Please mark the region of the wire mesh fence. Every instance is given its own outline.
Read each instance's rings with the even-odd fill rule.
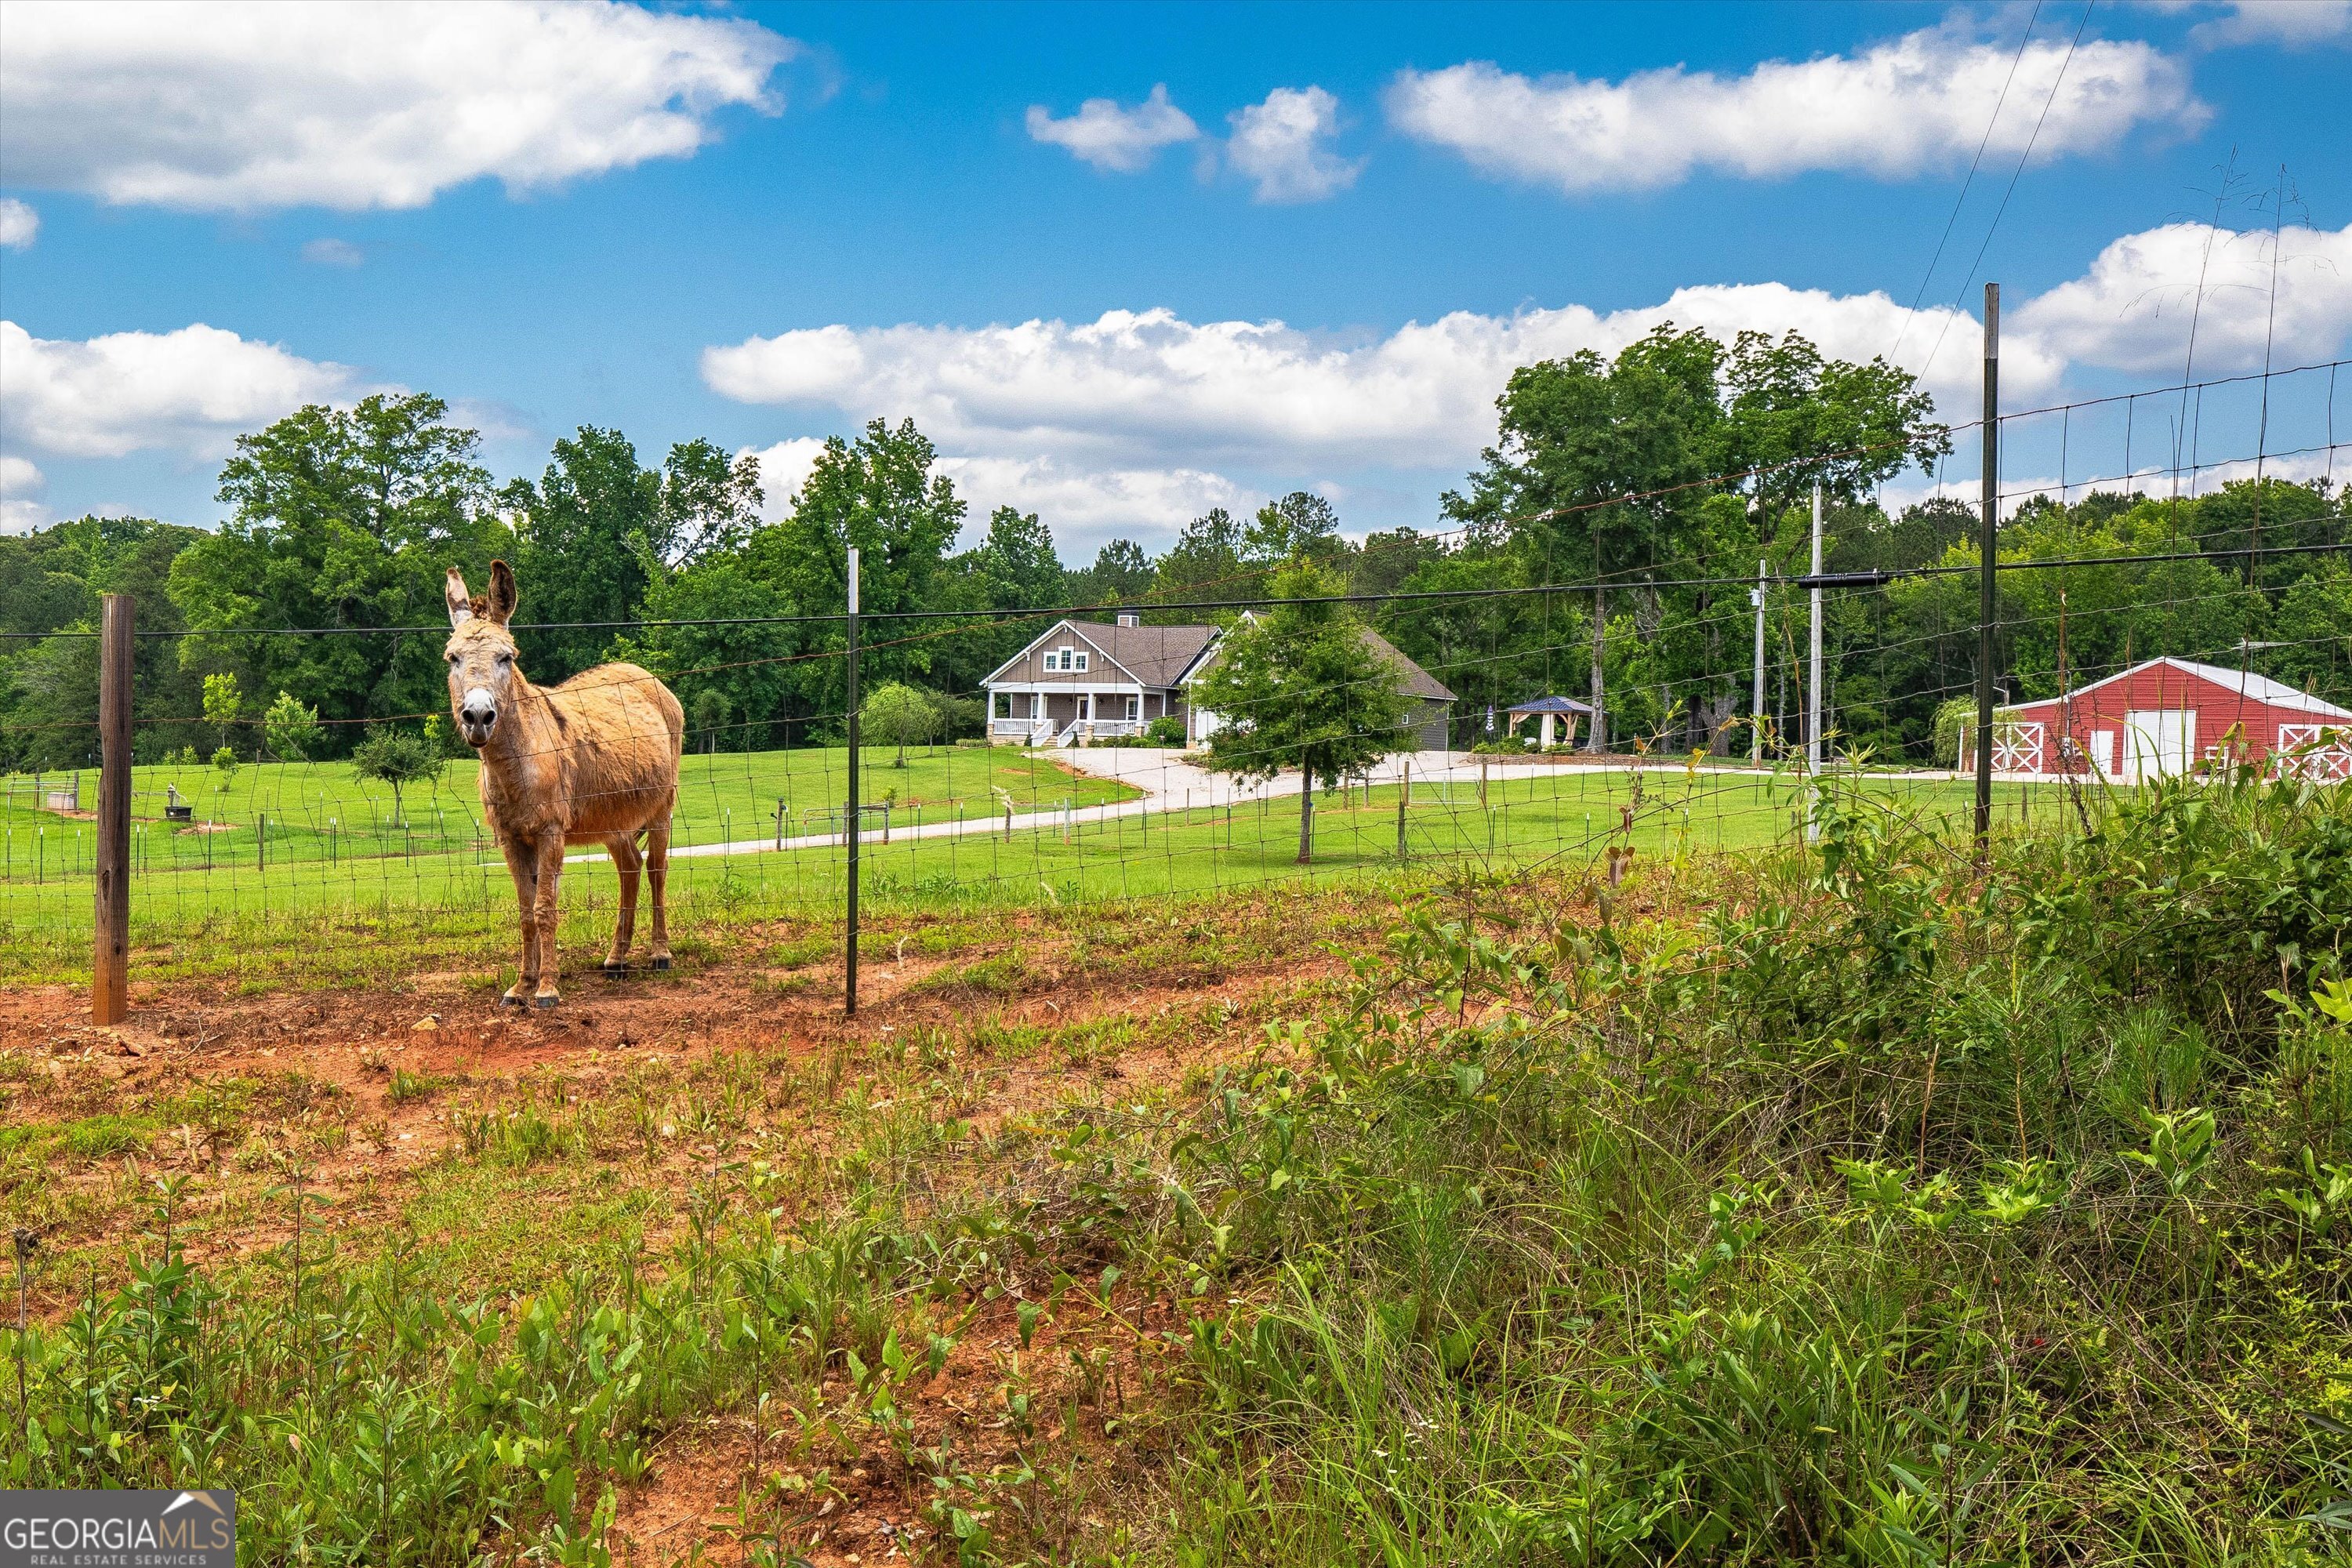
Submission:
[[[1198,672],[1237,616],[1274,615],[1293,602],[1212,584],[1132,606],[1135,618],[1202,626],[1202,658],[1155,685],[1118,665],[1112,605],[882,614],[865,653],[1060,628],[1101,661],[954,689],[982,733],[866,738],[860,801],[850,801],[845,709],[686,721],[677,735],[667,888],[680,921],[836,919],[856,824],[865,908],[877,916],[1227,894],[1281,879],[1476,878],[1756,848],[1803,832],[1809,721],[1824,739],[1822,765],[1963,843],[1969,833],[1978,654],[1974,519],[1932,503],[1895,518],[1844,508],[1821,575],[1765,533],[1586,575],[1436,590],[1350,586],[1329,608],[1380,630],[1429,691],[1402,715],[1375,686],[1402,679],[1394,664],[1338,684],[1277,683],[1265,711],[1200,712]],[[2335,480],[2336,366],[2319,365],[2005,416],[2003,442],[2019,463],[2055,442],[2054,475],[2002,479],[1994,633],[1996,823],[2086,833],[2103,794],[2238,763],[2326,787],[2352,772],[2352,592],[2345,588],[2346,505]],[[245,932],[257,944],[377,944],[400,931],[488,934],[513,929],[517,869],[483,789],[551,791],[592,816],[594,789],[566,770],[611,740],[548,731],[471,753],[440,726],[429,763],[400,786],[272,745],[263,718],[172,714],[141,719],[131,786],[132,942],[153,954],[197,936]],[[18,974],[78,975],[92,932],[95,770],[11,775],[0,795],[0,927]],[[1353,733],[1378,728],[1377,756],[1307,784],[1289,757],[1252,754],[1280,707],[1313,699]],[[609,846],[592,834],[563,850],[562,945],[602,943],[620,895]],[[841,663],[845,649],[821,647],[618,677],[679,684],[751,667]],[[1582,694],[1587,710],[1549,747],[1507,711],[1536,697]],[[415,712],[328,725],[332,750],[356,731],[425,731]],[[447,627],[330,628],[422,645],[436,658]],[[317,637],[322,628],[208,628],[184,640]],[[2228,445],[2232,396],[2263,403],[2250,445]],[[1830,651],[1816,688],[1805,649],[1817,599]],[[2318,401],[2274,395],[2273,380],[2325,381]],[[622,646],[646,647],[658,622],[605,627]],[[2158,464],[2144,461],[2150,409],[2165,402]],[[1699,482],[1722,494],[1756,469]]]

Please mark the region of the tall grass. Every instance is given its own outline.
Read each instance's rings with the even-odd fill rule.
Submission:
[[[645,1472],[650,1443],[686,1415],[742,1410],[808,1463],[887,1447],[933,1523],[908,1550],[961,1563],[2305,1563],[2343,1558],[2352,1523],[2352,796],[2242,775],[2116,797],[2086,837],[2001,839],[1984,866],[1865,792],[1832,789],[1815,803],[1812,841],[1719,867],[1712,885],[1466,879],[1406,910],[1332,1003],[1168,1101],[1130,1088],[968,1134],[954,1062],[1006,1047],[1001,1022],[925,1028],[893,1046],[940,1090],[897,1103],[830,1076],[805,1087],[855,1125],[824,1143],[703,1172],[674,1245],[524,1294],[454,1300],[406,1253],[341,1258],[289,1179],[286,1247],[208,1278],[179,1250],[169,1184],[130,1278],[0,1345],[0,1406],[11,1412],[0,1485],[234,1484],[255,1561],[453,1564],[484,1556],[603,1563],[614,1492]],[[1024,1351],[1045,1302],[1073,1300],[1133,1345],[1129,1384],[1103,1357],[1064,1341],[1080,1386],[1054,1439],[1016,1378],[974,1419],[1022,1435],[1017,1466],[970,1475],[946,1425],[918,1429],[908,1409],[973,1312],[1012,1292]],[[513,1172],[668,1138],[661,1111],[522,1099],[459,1112],[456,1158]],[[814,1490],[770,1496],[769,1557],[822,1506]],[[729,1126],[765,1088],[715,1079],[696,1129]],[[1125,1462],[1080,1465],[1078,1397],[1098,1411],[1085,1440]],[[1075,1061],[1123,1020],[1056,1036]]]
[[[192,1268],[170,1229],[168,1184],[144,1256],[117,1290],[90,1289],[61,1321],[2,1332],[11,1441],[0,1452],[0,1485],[47,1487],[233,1487],[245,1562],[460,1565],[484,1557],[603,1566],[618,1489],[647,1476],[651,1441],[682,1415],[756,1405],[770,1427],[793,1405],[822,1411],[824,1377],[857,1367],[861,1384],[838,1418],[848,1429],[891,1425],[893,1390],[915,1371],[897,1336],[936,1279],[954,1289],[987,1223],[961,1214],[922,1222],[895,1220],[885,1207],[796,1232],[713,1183],[692,1194],[687,1235],[646,1268],[627,1254],[611,1271],[580,1270],[541,1290],[453,1300],[436,1289],[405,1248],[349,1261],[319,1237],[315,1215],[264,1268],[215,1280]],[[499,1163],[536,1161],[564,1136],[530,1110],[485,1115],[464,1137],[478,1157]],[[830,1425],[794,1450],[801,1459],[835,1454]],[[297,1185],[281,1194],[297,1215],[310,1207]]]
[[[2352,927],[2352,799],[2241,776],[2123,800],[2088,840],[2007,842],[1985,872],[1864,796],[1834,793],[1817,806],[1817,845],[1741,878],[1698,931],[1601,893],[1591,914],[1529,898],[1471,920],[1421,917],[1362,975],[1350,1009],[1218,1086],[1192,1135],[1175,1145],[1163,1266],[1206,1302],[1192,1331],[1203,1404],[1165,1500],[1163,1555],[1176,1563],[2315,1563],[2352,1547],[2352,1009],[2342,946]]]

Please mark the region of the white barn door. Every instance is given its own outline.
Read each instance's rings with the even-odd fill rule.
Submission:
[[[2187,773],[2190,762],[2195,727],[2195,710],[2134,710],[2126,713],[2123,739],[2123,777],[2126,782]]]

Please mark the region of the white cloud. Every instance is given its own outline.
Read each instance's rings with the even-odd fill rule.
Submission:
[[[1036,142],[1063,146],[1075,156],[1100,170],[1134,174],[1149,166],[1161,147],[1195,140],[1201,134],[1193,120],[1169,101],[1165,84],[1158,84],[1143,103],[1128,110],[1110,98],[1087,99],[1075,116],[1056,120],[1043,105],[1032,105],[1025,113],[1028,134]]]
[[[2241,0],[2228,8],[2228,15],[2199,24],[2190,33],[2195,41],[2207,47],[2269,43],[2293,47],[2352,37],[2352,0]]]
[[[2128,476],[2115,468],[2088,479],[2077,476],[2064,480],[2053,474],[2004,475],[1998,502],[2000,516],[2008,519],[2036,496],[2078,504],[2092,493],[2137,493],[2153,498],[2204,496],[2218,492],[2225,484],[2256,479],[2297,483],[2339,475],[2345,462],[2339,455],[2332,468],[2325,451],[2252,458],[2201,459],[2194,468],[2184,463],[2179,473],[2160,464],[2136,463]],[[1976,508],[1981,496],[1975,457],[1968,455],[1966,462],[1950,465],[1942,486],[1913,470],[1886,483],[1876,494],[1889,514],[1895,514],[1916,503],[1938,497]]]
[[[1171,533],[1214,506],[1239,510],[1257,505],[1258,494],[1216,473],[1192,468],[1097,468],[1041,457],[942,456],[935,467],[953,480],[967,507],[966,539],[984,531],[988,515],[1000,504],[1044,516],[1067,548],[1114,537]],[[771,521],[785,516],[825,446],[820,437],[793,437],[762,448],[744,448],[737,453],[758,458],[765,497],[761,516]]]
[[[1228,118],[1234,130],[1227,144],[1227,156],[1233,166],[1256,183],[1255,200],[1270,204],[1322,200],[1353,184],[1362,163],[1340,158],[1327,145],[1338,130],[1338,100],[1318,85],[1302,89],[1276,88],[1260,103],[1236,111]]]
[[[939,463],[969,504],[968,532],[983,528],[989,513],[1001,504],[1042,516],[1064,541],[1176,531],[1189,521],[1220,505],[1236,512],[1255,508],[1260,496],[1222,475],[1199,468],[1098,468],[1042,458],[994,457],[950,457]]]
[[[472,0],[466,5],[182,3],[171,0],[26,4],[9,5],[7,48],[0,54],[0,169],[10,183],[87,192],[110,203],[237,212],[310,203],[347,210],[420,207],[442,189],[488,175],[523,190],[691,153],[712,138],[711,113],[729,104],[776,111],[768,79],[798,46],[751,22],[669,14],[605,0]]]
[[[47,513],[37,499],[46,488],[46,479],[35,463],[19,457],[0,454],[0,534],[23,534],[47,522]]]
[[[274,344],[243,339],[234,332],[198,323],[166,333],[121,332],[82,341],[35,339],[13,321],[0,320],[0,435],[42,450],[76,457],[118,457],[144,448],[171,448],[199,458],[221,456],[235,437],[309,402],[330,401],[352,390],[354,376],[349,367],[303,359]]]
[[[2273,237],[2269,231],[2233,233],[2194,223],[2178,223],[2116,239],[2102,250],[2085,275],[2029,300],[2011,314],[2011,323],[2065,358],[2137,374],[2179,375],[2186,364],[2192,314],[2196,331],[2196,375],[2258,369],[2269,337],[2275,364],[2312,363],[2331,357],[2352,333],[2352,225],[2336,232],[2290,226],[2279,236],[2275,320],[2271,320]]]
[[[39,226],[39,217],[37,210],[27,204],[13,198],[0,198],[0,247],[21,250],[28,248],[33,244]]]
[[[1164,309],[987,326],[815,327],[704,350],[701,374],[711,389],[738,402],[823,408],[852,420],[911,417],[967,475],[958,482],[977,499],[1003,496],[1061,526],[1113,518],[1144,529],[1259,489],[1285,489],[1317,474],[1343,479],[1462,472],[1495,437],[1495,400],[1516,367],[1590,349],[1609,356],[1664,321],[1729,339],[1741,331],[1800,331],[1832,357],[1862,363],[1895,351],[1955,423],[1971,419],[1979,393],[1979,323],[1948,306],[1913,312],[1879,291],[1847,296],[1769,282],[1687,286],[1654,305],[1603,312],[1575,305],[1494,316],[1462,310],[1380,335],[1315,334],[1277,321],[1189,321]],[[2206,230],[2176,225],[2114,241],[2080,277],[2032,298],[2012,295],[2001,342],[2003,401],[2011,410],[2050,401],[2075,367],[2169,380],[2180,372],[2186,304]],[[2352,231],[2287,230],[2277,326],[2280,364],[2326,357],[2352,330]],[[2267,298],[2268,236],[2219,237],[2200,325],[2198,374],[2224,374],[2260,364]]]
[[[1977,374],[1975,325],[1946,310],[1907,313],[1882,293],[1842,297],[1771,283],[1685,288],[1656,306],[1602,314],[1580,306],[1494,317],[1463,310],[1365,342],[1333,341],[1273,321],[1187,322],[1168,310],[1110,311],[1090,323],[1042,321],[992,327],[814,328],[704,351],[703,376],[711,388],[739,402],[829,405],[855,417],[910,416],[947,450],[1006,457],[1050,456],[1095,467],[1181,468],[1205,461],[1259,463],[1295,472],[1303,465],[1371,464],[1388,468],[1453,467],[1469,461],[1494,437],[1494,401],[1514,367],[1589,348],[1612,353],[1666,320],[1727,336],[1744,328],[1803,331],[1829,354],[1863,361],[1885,351],[1907,321],[1906,359],[1961,408]],[[2021,395],[2049,388],[2063,367],[2028,338],[2005,342],[2004,382]],[[1940,340],[1935,364],[1922,363]]]
[[[311,264],[346,268],[357,268],[364,262],[365,253],[359,246],[342,239],[330,237],[312,239],[301,246],[300,256],[303,260]]]
[[[763,521],[774,521],[790,513],[796,493],[805,482],[826,445],[823,438],[793,437],[763,448],[740,447],[735,457],[751,456],[758,459],[763,496],[761,514]]]
[[[1637,73],[1615,83],[1562,75],[1531,79],[1483,61],[1400,74],[1385,97],[1391,121],[1409,134],[1458,153],[1486,173],[1556,185],[1568,193],[1669,186],[1701,170],[1754,178],[1832,168],[1895,178],[1964,162],[1975,153],[2000,102],[1987,152],[2013,158],[2032,142],[2037,160],[2111,149],[2139,123],[2199,125],[2210,112],[2191,96],[2185,69],[2146,42],[2085,40],[2067,61],[2067,42],[2055,37],[2025,47],[1973,41],[1939,27],[1912,33],[1854,55],[1763,63],[1737,79],[1675,67]],[[2050,110],[2033,136],[2045,100]]]

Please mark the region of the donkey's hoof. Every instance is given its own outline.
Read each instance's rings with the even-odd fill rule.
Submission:
[[[499,1005],[500,1008],[523,1008],[526,1005],[526,998],[518,994],[507,994],[500,996]]]
[[[650,962],[651,968],[657,972],[667,972],[672,968],[672,957],[667,954],[660,954],[653,957]]]
[[[603,965],[603,973],[608,980],[616,980],[625,978],[629,972],[629,966],[625,961],[608,960]]]
[[[541,1010],[551,1010],[559,1005],[560,995],[551,994],[535,995],[532,999],[532,1007]]]

